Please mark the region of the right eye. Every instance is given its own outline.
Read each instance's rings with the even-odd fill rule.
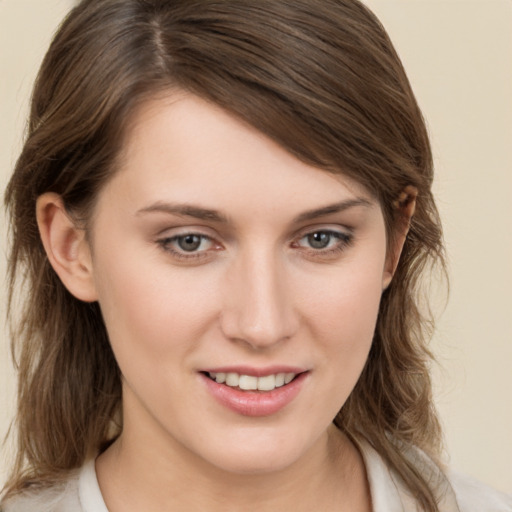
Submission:
[[[163,238],[158,240],[158,244],[167,252],[171,253],[172,256],[181,259],[193,259],[206,256],[207,252],[218,247],[211,238],[205,235],[197,233],[186,233],[170,237]]]

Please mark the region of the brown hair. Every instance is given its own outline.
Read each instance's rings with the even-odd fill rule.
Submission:
[[[113,172],[127,123],[136,105],[156,93],[173,87],[187,90],[218,105],[257,128],[301,160],[330,172],[342,173],[358,181],[380,200],[390,239],[398,222],[393,204],[408,184],[418,188],[416,210],[394,279],[383,295],[373,345],[361,378],[334,422],[350,436],[368,440],[398,473],[426,512],[437,511],[435,490],[396,445],[419,447],[436,460],[440,447],[440,428],[433,408],[428,367],[431,357],[426,345],[431,325],[419,310],[419,276],[434,261],[443,261],[441,229],[432,194],[432,156],[425,124],[400,61],[383,27],[369,10],[357,0],[284,0],[85,0],[72,10],[56,35],[45,58],[34,89],[27,139],[5,194],[5,202],[11,217],[12,245],[9,262],[9,306],[14,352],[18,366],[17,458],[6,491],[11,496],[31,483],[52,484],[99,450],[123,427],[112,423],[120,407],[121,389],[119,370],[111,350],[98,304],[81,302],[68,293],[49,264],[39,236],[35,215],[35,200],[47,190],[60,194],[69,212],[86,223],[98,192]],[[21,314],[14,315],[19,291]]]

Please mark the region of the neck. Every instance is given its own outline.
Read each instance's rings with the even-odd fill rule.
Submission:
[[[159,446],[137,443],[126,429],[121,437],[103,454],[98,458],[96,466],[101,489],[110,512],[138,510],[158,510],[164,512],[175,510],[208,510],[212,512],[248,511],[256,509],[260,512],[280,510],[320,510],[327,511],[344,509],[356,511],[369,511],[369,494],[364,467],[360,454],[350,441],[332,425],[328,430],[299,461],[279,471],[245,474],[229,472],[212,466],[180,446]]]

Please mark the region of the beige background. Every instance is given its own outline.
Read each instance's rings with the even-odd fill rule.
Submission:
[[[443,368],[435,372],[436,395],[446,432],[447,447],[451,456],[451,465],[505,491],[512,493],[512,139],[512,0],[367,0],[387,28],[403,60],[429,125],[434,147],[437,171],[436,189],[444,222],[450,262],[451,288],[449,303],[441,318],[434,342],[434,349]],[[72,2],[68,0],[0,0],[0,185],[3,190],[21,143],[31,84],[51,34]],[[7,431],[13,408],[15,385],[9,357],[7,337],[2,323],[0,346],[0,436]],[[0,274],[5,276],[5,219],[0,215]],[[5,447],[0,456],[0,483],[4,481],[8,451]]]

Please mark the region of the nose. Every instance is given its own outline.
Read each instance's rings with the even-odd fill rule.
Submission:
[[[257,350],[271,347],[293,336],[297,330],[298,322],[298,317],[290,299],[292,295],[289,284],[290,280],[285,268],[285,263],[271,251],[261,250],[257,252],[253,251],[241,256],[235,260],[230,268],[226,277],[224,292],[224,302],[221,315],[221,328],[225,336],[230,339],[243,342]]]

